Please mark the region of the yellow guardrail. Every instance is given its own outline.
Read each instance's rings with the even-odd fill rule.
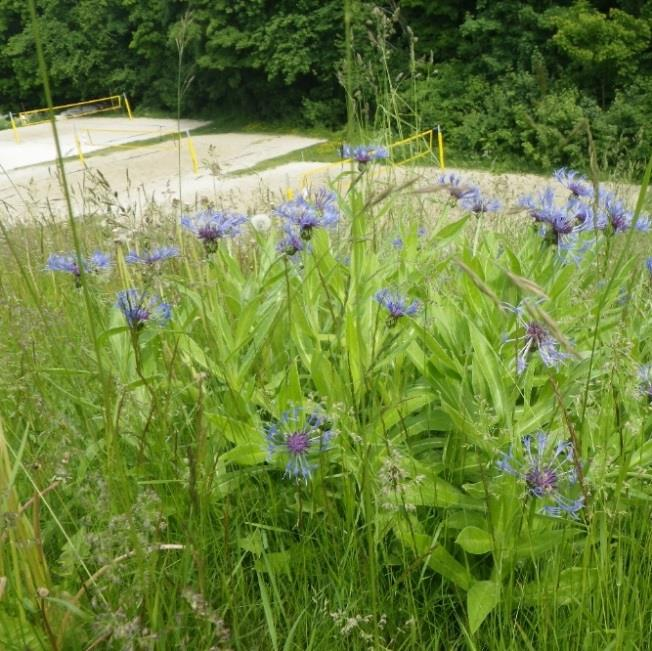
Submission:
[[[65,115],[67,111],[70,117],[82,117],[104,112],[125,109],[130,120],[133,119],[130,105],[125,94],[115,95],[77,102],[58,105],[52,107],[53,112],[58,116]],[[45,123],[49,120],[50,109],[46,107],[19,112],[15,114],[9,113],[13,133],[16,143],[21,142],[18,129],[22,127],[33,126]]]
[[[408,137],[392,143],[385,147],[390,152],[390,159],[393,166],[399,167],[424,157],[431,156],[436,159],[441,169],[444,170],[444,148],[443,135],[439,124],[437,127],[416,133]],[[344,169],[344,166],[355,162],[353,158],[347,158],[318,167],[306,173],[302,178],[301,188],[308,187],[310,179],[316,175],[326,172],[331,169],[339,167]],[[392,154],[396,149],[421,140],[425,141],[425,149],[411,155],[406,158],[401,158],[397,162],[391,161],[394,156]],[[434,146],[435,132],[437,137],[437,155],[435,155]]]

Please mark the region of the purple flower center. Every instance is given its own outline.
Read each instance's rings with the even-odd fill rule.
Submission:
[[[538,348],[544,342],[547,336],[547,332],[545,330],[542,326],[535,322],[530,322],[532,323],[527,324],[526,331],[526,337],[529,338]]]
[[[557,475],[553,469],[545,467],[541,468],[535,466],[528,471],[525,476],[526,483],[533,494],[540,497],[551,493],[555,491],[557,487]]]
[[[145,322],[149,319],[150,315],[149,311],[148,311],[142,307],[135,306],[130,308],[125,312],[125,316],[127,320],[132,326],[136,326],[141,324]]]
[[[206,225],[199,228],[197,232],[198,238],[204,241],[212,242],[220,238],[221,235],[219,230],[213,225]]]
[[[286,443],[289,454],[300,455],[306,453],[310,446],[310,440],[308,434],[304,432],[294,432],[287,437]]]

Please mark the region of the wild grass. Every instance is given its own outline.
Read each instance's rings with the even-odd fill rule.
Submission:
[[[275,216],[271,232],[245,227],[241,236],[222,239],[212,252],[170,216],[115,245],[98,220],[77,223],[82,258],[99,248],[112,254],[113,268],[81,276],[44,271],[50,253],[73,250],[67,226],[5,228],[2,252],[2,468],[3,499],[1,637],[3,648],[230,648],[253,649],[645,648],[650,632],[650,406],[638,368],[650,361],[647,320],[650,280],[644,264],[650,236],[633,229],[621,234],[602,233],[578,261],[567,259],[520,217],[490,215],[453,217],[440,194],[419,194],[415,185],[380,187],[366,167],[337,179],[339,220],[335,229],[314,228],[303,252],[277,251],[283,233]],[[571,489],[587,498],[577,517],[545,515],[526,484],[496,466],[511,446],[518,457],[523,434],[546,430],[556,443],[573,440],[582,480]],[[292,409],[317,410],[336,434],[325,451],[312,450],[313,471],[307,481],[284,476],[287,454],[266,455],[266,432]],[[524,342],[504,343],[523,335],[518,316],[503,306],[522,304],[565,348],[568,358],[548,369],[533,348],[524,374],[517,374],[517,353]],[[130,326],[115,304],[117,290],[143,287],[172,306],[170,323]],[[152,265],[127,264],[126,253],[175,243],[181,255]],[[374,296],[386,287],[421,306],[413,315],[394,315]]]
[[[213,213],[221,237],[211,235],[200,215],[189,216],[196,233],[182,227],[177,216],[160,212],[116,240],[100,218],[70,219],[67,224],[2,226],[0,298],[0,643],[6,649],[646,649],[652,632],[651,402],[649,234],[632,227],[585,229],[565,251],[566,239],[549,230],[546,237],[509,206],[498,214],[453,208],[446,198],[453,181],[422,187],[417,180],[372,175],[374,163],[352,167],[333,182],[332,196],[316,192],[278,207],[269,229],[235,228]],[[130,262],[132,250],[144,255],[173,244],[179,251],[146,264]],[[147,293],[144,300],[117,307],[116,293],[133,288]],[[643,219],[649,167],[631,220]],[[94,265],[87,260],[96,249],[111,255],[112,265]]]

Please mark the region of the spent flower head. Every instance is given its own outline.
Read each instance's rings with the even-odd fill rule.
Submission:
[[[542,510],[546,515],[557,516],[567,514],[575,518],[584,504],[583,496],[575,498],[570,497],[577,482],[577,467],[572,444],[566,441],[555,443],[547,433],[540,431],[535,434],[524,436],[521,441],[522,449],[515,451],[511,445],[507,453],[502,453],[497,465],[502,471],[517,478],[524,483],[529,495],[543,502]]]
[[[401,316],[413,316],[419,311],[421,304],[416,300],[412,300],[409,304],[407,298],[403,296],[396,291],[385,288],[380,290],[374,295],[374,299],[387,310],[388,314],[387,319],[387,323],[388,327],[393,327]]]
[[[295,406],[282,413],[281,417],[276,421],[266,426],[265,438],[267,443],[268,461],[278,459],[285,464],[285,476],[306,482],[312,475],[316,467],[320,454],[329,448],[331,441],[335,434],[330,421],[320,409],[307,409]]]
[[[182,226],[191,232],[203,243],[205,248],[208,253],[212,253],[216,251],[220,240],[227,238],[232,238],[239,235],[241,226],[247,222],[247,218],[242,214],[223,211],[217,211],[212,209],[208,209],[197,213],[193,216],[183,216],[181,219]]]
[[[151,294],[146,291],[132,288],[118,292],[117,296],[116,305],[121,311],[127,322],[130,329],[135,330],[140,330],[148,323],[153,323],[159,325],[164,325],[171,319],[171,308],[170,304],[164,302],[157,296]]]

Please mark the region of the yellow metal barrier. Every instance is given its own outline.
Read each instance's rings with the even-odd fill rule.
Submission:
[[[132,117],[131,110],[128,103],[127,97],[123,94],[110,96],[79,102],[58,105],[53,107],[53,111],[58,114],[68,114],[72,117],[80,117],[108,111],[120,110],[125,107],[131,120]],[[22,126],[31,126],[48,122],[49,108],[40,108],[27,111],[22,111],[17,114],[17,117]],[[44,116],[40,120],[40,116]]]
[[[444,150],[443,139],[440,127],[437,125],[438,156],[435,156],[434,149],[434,137],[435,129],[429,129],[415,134],[390,144],[386,148],[390,153],[390,157],[393,157],[392,152],[398,148],[421,140],[425,141],[426,147],[424,150],[391,164],[398,167],[405,165],[425,156],[431,156],[438,159],[440,168],[444,170]],[[347,164],[355,162],[352,158],[347,158],[333,163],[329,163],[314,169],[306,173],[302,178],[301,187],[306,188],[309,184],[310,179],[316,175],[325,172],[330,169],[338,167],[342,168]]]
[[[186,130],[186,138],[188,146],[193,168],[193,173],[197,174],[199,170],[199,166],[198,162],[195,148],[191,138],[189,130]]]
[[[125,93],[123,93],[122,96],[124,98],[125,108],[126,108],[129,119],[132,120],[133,118],[132,113],[129,102]]]
[[[443,137],[439,124],[437,128],[438,137],[438,141],[439,161],[441,170],[445,170],[444,153]]]
[[[9,114],[13,132],[14,139],[17,144],[20,143],[20,139],[18,133],[18,132],[14,118],[12,113],[10,112]]]

